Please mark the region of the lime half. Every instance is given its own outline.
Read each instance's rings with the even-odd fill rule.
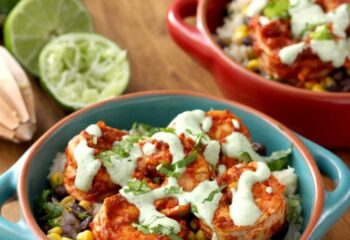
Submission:
[[[72,110],[78,109],[95,102],[119,95],[124,91],[128,84],[130,73],[126,51],[121,49],[112,41],[99,35],[90,33],[70,33],[59,37],[53,40],[45,47],[40,55],[39,61],[40,77],[42,85],[61,105],[67,109]]]
[[[60,35],[71,32],[93,32],[93,25],[90,17],[80,0],[21,0],[15,7],[8,16],[5,22],[4,30],[5,46],[8,48],[27,70],[38,76],[38,58],[41,50],[51,39]]]

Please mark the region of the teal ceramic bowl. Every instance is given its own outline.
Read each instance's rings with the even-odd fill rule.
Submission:
[[[304,223],[302,239],[320,239],[325,233],[347,209],[350,203],[350,175],[349,171],[342,161],[329,151],[301,137],[297,136],[282,125],[263,114],[239,104],[193,93],[167,91],[132,94],[100,103],[77,112],[65,118],[54,126],[38,140],[28,152],[10,169],[0,177],[0,206],[17,194],[21,210],[21,220],[16,223],[10,222],[0,216],[0,238],[4,240],[11,239],[21,240],[28,239],[46,239],[34,218],[35,204],[43,189],[48,187],[47,175],[49,171],[49,167],[56,153],[64,150],[68,141],[88,125],[97,121],[102,120],[114,127],[125,129],[129,129],[134,121],[143,122],[154,125],[164,126],[179,113],[186,110],[199,109],[207,110],[214,109],[227,109],[241,117],[250,130],[254,140],[265,144],[269,152],[294,146],[291,163],[296,170],[299,180],[299,192],[302,198]],[[329,192],[324,189],[319,169],[336,183],[335,191]]]

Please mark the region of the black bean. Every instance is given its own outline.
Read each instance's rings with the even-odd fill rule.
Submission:
[[[59,185],[53,188],[53,192],[55,196],[59,199],[62,199],[68,195],[68,194],[63,184],[61,185]]]
[[[253,143],[253,147],[256,152],[260,155],[265,156],[266,154],[266,148],[263,144],[257,143]]]
[[[344,70],[340,69],[338,70],[334,73],[333,78],[336,80],[334,81],[341,82],[345,77],[346,79],[346,74]]]
[[[247,46],[251,46],[253,44],[253,40],[250,36],[246,36],[248,37],[245,37],[242,41],[243,44]]]
[[[90,216],[87,218],[79,224],[78,229],[77,227],[78,232],[79,232],[89,229],[89,224],[92,222],[93,218],[94,217]]]

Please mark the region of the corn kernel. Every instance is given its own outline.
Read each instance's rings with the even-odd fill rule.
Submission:
[[[79,202],[79,205],[88,211],[92,211],[91,205],[90,202],[83,200]]]
[[[62,207],[67,208],[69,208],[75,201],[75,200],[72,196],[68,196],[66,197],[63,199],[62,199],[60,203]]]
[[[90,230],[86,230],[82,232],[81,232],[77,235],[76,240],[94,240],[94,238],[92,232]]]
[[[248,27],[245,25],[240,25],[242,26],[237,27],[232,37],[233,42],[240,43],[241,43],[244,38],[247,37],[248,33]]]
[[[61,240],[73,240],[71,238],[63,237],[62,236]]]
[[[317,92],[323,92],[326,90],[319,84],[315,84],[312,88],[311,90]]]
[[[62,233],[62,228],[57,226],[58,227],[54,227],[52,228],[48,231],[49,235],[51,233],[57,233],[59,235],[63,234]]]
[[[61,236],[59,234],[55,233],[50,233],[47,235],[47,239],[50,240],[61,240]]]
[[[327,88],[329,88],[335,85],[335,83],[334,79],[330,77],[326,77],[321,83],[322,87]]]
[[[187,240],[196,240],[196,236],[194,232],[192,230],[187,236]]]
[[[202,230],[199,230],[196,234],[195,238],[196,236],[196,240],[205,240],[206,238]]]
[[[253,59],[249,61],[246,66],[248,69],[253,71],[259,69],[260,65],[260,63],[259,59]]]
[[[63,173],[59,172],[56,172],[52,174],[50,178],[50,182],[52,186],[56,186],[62,184],[63,182]]]
[[[305,88],[309,90],[312,90],[313,86],[317,83],[313,82],[305,82]]]

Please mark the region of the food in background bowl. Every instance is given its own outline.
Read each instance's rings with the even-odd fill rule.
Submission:
[[[288,158],[291,153],[291,149],[274,152],[269,157],[265,157],[265,149],[263,145],[254,143],[248,129],[239,118],[228,111],[214,110],[207,112],[201,110],[185,111],[176,116],[166,128],[152,127],[148,125],[135,123],[130,131],[120,130],[106,126],[103,122],[91,125],[69,141],[65,154],[58,154],[52,165],[49,177],[52,189],[44,190],[38,207],[37,218],[50,240],[59,235],[70,238],[83,239],[87,236],[96,239],[219,239],[268,239],[273,236],[277,239],[299,239],[302,221],[300,200],[297,194],[297,177],[292,167],[288,165]]]
[[[234,0],[227,6],[228,14],[223,25],[217,29],[217,36],[226,53],[249,69],[267,78],[295,86],[316,91],[350,92],[350,44],[349,40],[350,28],[350,1],[324,0],[313,1],[307,0]]]

